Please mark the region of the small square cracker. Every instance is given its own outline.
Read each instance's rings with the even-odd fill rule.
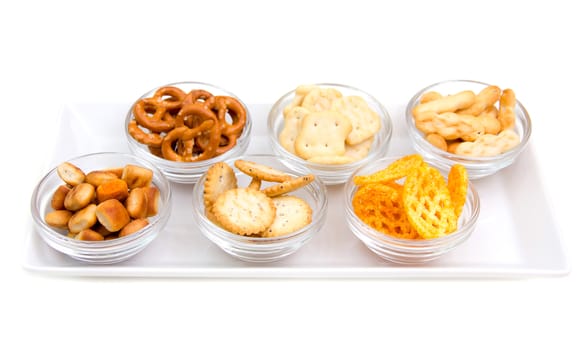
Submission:
[[[345,152],[345,139],[352,129],[351,122],[344,116],[338,112],[330,111],[325,111],[321,112],[313,112],[304,117],[300,127],[300,131],[294,143],[296,154],[302,158],[307,159],[318,156],[342,156]]]

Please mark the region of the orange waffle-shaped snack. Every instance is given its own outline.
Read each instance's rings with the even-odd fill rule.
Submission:
[[[449,190],[443,177],[438,170],[431,167],[423,163],[424,164],[418,167],[408,174],[404,184],[403,201],[408,219],[412,225],[417,231],[422,238],[429,239],[437,238],[449,234],[457,229],[457,218]]]
[[[403,157],[395,161],[386,168],[370,175],[359,176],[355,176],[354,179],[355,184],[359,186],[371,183],[379,183],[395,181],[408,175],[409,172],[416,167],[424,163],[423,158],[417,154],[412,154]]]
[[[408,239],[431,239],[445,236],[457,230],[458,219],[466,202],[468,179],[467,170],[461,165],[457,164],[452,167],[446,181],[439,171],[425,163],[420,155],[413,154],[401,158],[392,163],[386,168],[369,175],[355,176],[352,180],[359,186],[352,200],[354,211],[361,220],[376,230],[396,237]],[[404,178],[404,184],[396,182]]]
[[[468,178],[467,171],[463,165],[459,164],[456,164],[452,166],[448,175],[448,187],[450,194],[452,203],[454,207],[456,216],[459,218],[466,200],[468,182]]]
[[[379,231],[399,238],[414,239],[418,238],[418,233],[412,227],[407,217],[403,206],[402,197],[402,186],[398,185],[394,186],[389,186],[384,184],[372,183],[361,187],[356,193],[352,202],[354,210],[360,219],[373,228]]]

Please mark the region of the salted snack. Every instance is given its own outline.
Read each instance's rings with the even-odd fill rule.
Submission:
[[[195,162],[210,159],[225,153],[235,146],[246,124],[248,116],[245,106],[237,99],[230,96],[214,95],[205,90],[197,90],[185,91],[175,86],[165,86],[156,90],[153,96],[140,99],[134,104],[132,109],[134,118],[129,121],[127,128],[130,135],[137,141],[147,146],[152,154],[170,161],[185,162]]]
[[[357,161],[367,156],[371,147],[373,139],[381,126],[380,117],[361,96],[345,96],[335,88],[329,88],[310,85],[302,85],[296,88],[293,101],[285,107],[283,112],[284,126],[278,136],[279,143],[289,152],[310,162],[324,164],[345,164]]]
[[[49,226],[66,231],[63,235],[80,240],[95,241],[118,238],[131,234],[148,225],[148,218],[157,214],[159,198],[159,189],[152,185],[153,171],[137,165],[129,164],[122,168],[94,170],[87,173],[72,164],[66,162],[59,165],[57,173],[64,182],[53,193],[51,200],[51,210],[45,216],[45,221]]]
[[[359,187],[353,196],[352,203],[354,211],[359,218],[368,225],[381,232],[395,237],[407,239],[432,239],[448,235],[457,230],[459,217],[466,200],[468,185],[468,178],[466,169],[460,164],[454,165],[450,170],[447,181],[436,168],[429,166],[420,155],[412,154],[401,158],[393,162],[386,168],[371,174],[353,177],[353,181]]]
[[[444,96],[435,91],[429,91],[421,96],[419,103],[411,110],[417,128],[423,133],[426,140],[439,149],[459,155],[477,157],[496,156],[516,147],[520,142],[520,137],[514,130],[516,119],[515,113],[516,99],[514,91],[510,89],[501,90],[497,85],[489,85],[477,93],[467,90]]]
[[[245,187],[239,187],[234,169],[229,165],[223,162],[219,162],[212,165],[205,174],[203,196],[203,201],[207,217],[213,222],[224,229],[235,234],[246,236],[267,237],[276,237],[286,235],[296,231],[311,223],[312,219],[312,208],[305,200],[294,195],[295,190],[312,182],[315,178],[312,174],[296,177],[268,166],[247,160],[237,160],[234,164],[236,169],[251,177],[251,181]]]

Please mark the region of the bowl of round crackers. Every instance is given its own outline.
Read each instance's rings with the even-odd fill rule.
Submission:
[[[344,183],[355,169],[383,156],[387,151],[392,134],[392,121],[387,109],[376,98],[364,91],[347,85],[328,83],[301,85],[283,95],[273,105],[268,115],[267,126],[273,152],[283,158],[286,164],[294,170],[309,169],[327,185],[331,185]]]
[[[201,82],[178,82],[163,85],[152,89],[142,95],[131,105],[125,120],[125,133],[129,147],[132,153],[154,163],[172,182],[192,184],[214,163],[242,155],[249,145],[252,125],[252,119],[247,105],[234,94],[221,87]]]
[[[514,163],[529,142],[532,129],[530,117],[526,109],[516,98],[514,89],[507,88],[471,80],[449,80],[433,84],[422,89],[413,96],[406,107],[405,118],[411,140],[417,152],[423,155],[429,162],[447,172],[453,164],[460,163],[467,168],[470,179],[476,179],[491,175]]]
[[[345,213],[348,225],[353,234],[365,244],[372,252],[386,260],[401,264],[421,264],[440,258],[466,241],[474,231],[479,216],[480,198],[468,178],[467,170],[462,165],[456,164],[447,173],[429,164],[418,153],[410,155],[382,158],[358,169],[344,186]]]
[[[192,196],[193,214],[202,234],[224,251],[230,255],[247,262],[273,262],[284,258],[296,252],[313,238],[325,224],[327,209],[327,189],[323,182],[308,169],[295,171],[287,167],[275,155],[248,155],[240,159],[214,163],[194,186]]]

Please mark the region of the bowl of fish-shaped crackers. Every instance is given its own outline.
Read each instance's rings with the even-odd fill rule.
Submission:
[[[345,185],[344,194],[346,219],[353,234],[365,244],[372,252],[389,261],[402,264],[422,264],[439,258],[456,248],[468,239],[474,231],[478,219],[480,208],[479,196],[469,180],[467,170],[460,164],[453,165],[447,174],[427,163],[418,153],[405,156],[382,158],[358,169]]]
[[[323,182],[306,168],[301,171],[293,171],[272,155],[248,155],[241,159],[213,164],[194,186],[192,197],[194,217],[202,234],[228,254],[244,261],[253,262],[270,262],[282,259],[296,252],[314,237],[325,224],[327,208],[327,189]]]
[[[289,167],[295,170],[309,169],[327,185],[340,184],[345,182],[354,170],[384,155],[392,135],[392,120],[386,108],[373,96],[362,90],[347,85],[322,83],[324,84],[302,85],[280,97],[272,107],[268,116],[267,125],[273,151],[282,158]]]
[[[514,89],[468,80],[449,80],[430,85],[416,93],[409,102],[406,108],[405,119],[412,142],[417,152],[423,155],[429,162],[447,172],[453,164],[460,163],[468,169],[470,179],[476,179],[491,175],[514,163],[528,143],[532,130],[530,117],[526,109],[516,98]]]

